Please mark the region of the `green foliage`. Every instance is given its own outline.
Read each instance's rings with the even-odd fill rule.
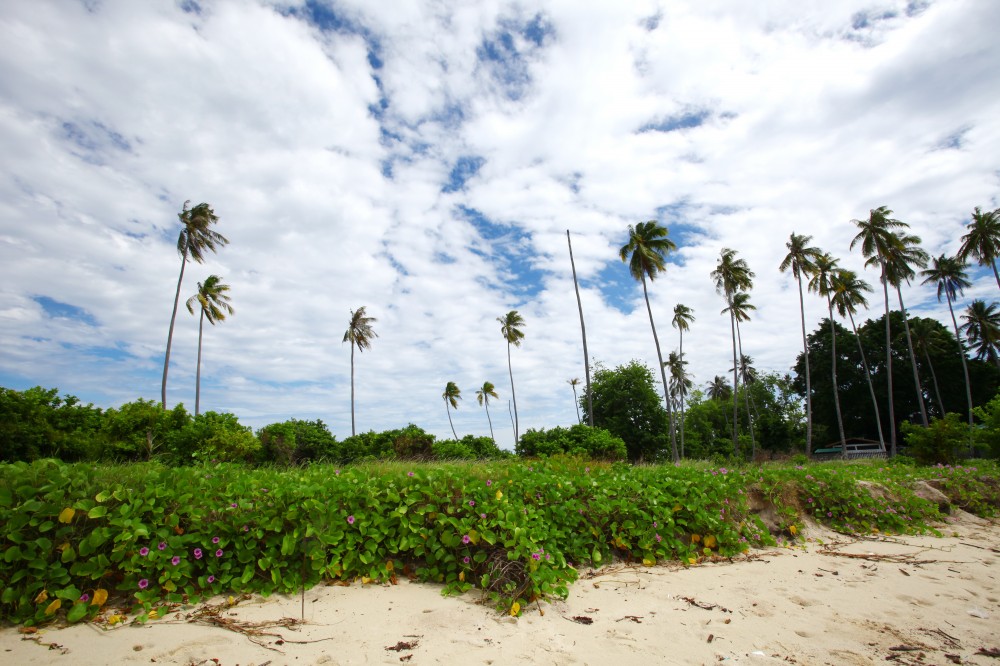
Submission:
[[[432,452],[435,459],[442,460],[470,460],[476,457],[474,451],[462,441],[450,440],[435,441],[432,446]]]
[[[976,430],[976,441],[979,446],[994,457],[1000,457],[1000,393],[987,403],[979,407],[974,408],[974,415],[983,425]]]
[[[292,419],[287,421],[268,425],[258,431],[257,435],[261,445],[260,457],[262,461],[289,465],[336,458],[338,454],[337,441],[322,420],[310,421]]]
[[[901,428],[907,447],[907,453],[920,464],[953,463],[963,452],[967,452],[972,439],[968,424],[963,422],[957,413],[948,413],[942,418],[931,418],[928,427],[911,424],[907,421],[903,421]]]
[[[530,429],[523,434],[516,448],[516,453],[523,457],[535,457],[567,454],[594,460],[616,461],[626,459],[627,453],[624,441],[602,428],[589,426],[584,424],[577,424],[567,428],[557,427],[547,430],[538,430]]]
[[[605,429],[625,442],[628,457],[633,461],[652,460],[663,454],[668,447],[668,418],[662,397],[656,390],[652,372],[646,365],[634,360],[628,364],[609,369],[597,364],[590,387],[593,412],[593,421],[596,427]],[[581,402],[584,412],[584,420],[590,420],[586,389]]]
[[[210,411],[197,416],[171,438],[171,449],[165,453],[165,460],[172,464],[184,465],[196,460],[219,462],[251,462],[259,456],[260,443],[250,428],[240,424],[236,416],[230,413],[219,413]]]
[[[102,428],[104,443],[98,459],[106,460],[129,461],[151,460],[159,454],[175,449],[176,434],[191,424],[192,418],[181,403],[168,411],[163,410],[158,402],[140,399],[126,404],[117,409],[109,409],[104,412]]]
[[[59,398],[58,389],[31,388],[22,392],[0,387],[0,461],[32,460],[49,457],[56,457],[68,460],[84,460],[93,456],[93,452],[100,444],[101,410],[90,405],[82,405],[76,397],[69,395]]]

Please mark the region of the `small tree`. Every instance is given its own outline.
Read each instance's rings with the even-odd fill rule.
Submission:
[[[656,390],[652,370],[647,366],[634,360],[628,364],[609,369],[597,364],[592,382],[590,400],[584,404],[585,413],[592,403],[595,427],[604,428],[625,442],[629,458],[633,461],[650,460],[670,453],[668,436],[669,422],[665,407]]]

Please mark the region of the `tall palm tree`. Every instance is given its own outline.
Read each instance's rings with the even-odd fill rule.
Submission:
[[[457,434],[454,427],[450,413],[450,408],[458,409],[458,402],[461,398],[461,391],[453,381],[448,381],[442,397],[446,405],[446,409],[453,434],[455,440],[458,440]]]
[[[930,256],[918,246],[922,240],[917,236],[906,234],[894,234],[894,241],[889,247],[885,258],[886,274],[890,284],[895,287],[903,319],[907,343],[916,390],[918,404],[921,414],[923,424],[926,428],[929,422],[923,396],[923,389],[916,360],[908,318],[902,295],[901,286],[904,281],[908,284],[916,276],[913,267],[925,268]]]
[[[211,275],[202,283],[198,282],[198,291],[185,302],[189,313],[194,314],[194,308],[197,303],[200,310],[199,323],[199,332],[196,377],[196,392],[195,415],[200,415],[200,378],[202,351],[203,325],[206,320],[212,325],[225,320],[227,315],[233,314],[234,310],[230,304],[229,285],[224,284],[219,276]]]
[[[349,326],[345,333],[342,342],[351,342],[351,402],[352,436],[356,435],[355,414],[355,373],[354,355],[355,347],[360,352],[370,348],[373,339],[378,337],[370,325],[377,322],[376,318],[367,316],[366,306],[361,306],[356,310],[352,310]]]
[[[732,308],[734,295],[738,292],[749,290],[753,285],[752,279],[755,275],[749,268],[745,260],[736,258],[736,251],[729,248],[723,248],[716,269],[712,271],[711,276],[715,283],[717,292],[725,296],[730,317],[733,353],[733,390],[733,439],[734,453],[739,455],[738,434],[738,420],[736,394],[738,394],[737,345],[735,314]]]
[[[918,318],[913,322],[912,331],[915,348],[923,352],[928,367],[930,371],[939,409],[939,415],[944,416],[946,412],[942,398],[931,356],[932,352],[936,355],[944,353],[948,346],[948,341],[940,332],[939,328],[931,320]]]
[[[832,375],[836,413],[843,455],[846,459],[846,440],[839,397],[839,384],[837,378],[836,330],[833,314],[833,288],[831,282],[833,277],[839,269],[837,265],[839,261],[830,255],[824,253],[815,260],[814,267],[814,272],[809,284],[810,291],[814,291],[827,299],[830,326],[832,350]]]
[[[584,319],[582,308],[582,304],[577,279],[569,229],[567,229],[567,239],[575,290],[578,306],[583,344],[583,349],[585,369],[586,389],[586,395],[588,403],[588,409],[587,409],[589,425],[593,428],[594,422],[589,360]]]
[[[228,244],[228,240],[223,236],[209,227],[219,220],[208,203],[201,203],[190,209],[188,207],[189,201],[185,201],[182,212],[178,216],[182,224],[177,243],[177,250],[181,255],[182,261],[168,333],[168,337],[165,355],[161,389],[161,407],[166,410],[166,389],[172,340],[185,266],[189,258],[203,264],[205,252],[209,250],[216,252],[218,247]]]
[[[501,333],[507,343],[507,351],[509,372],[512,392],[514,424],[514,439],[516,444],[519,439],[519,424],[512,371],[510,348],[512,344],[519,347],[524,337],[524,333],[521,329],[525,324],[524,320],[516,310],[512,310],[502,317],[498,317],[497,320],[501,325]]]
[[[727,401],[732,395],[732,389],[728,384],[724,377],[717,375],[711,381],[706,383],[706,395],[713,400]]]
[[[970,346],[970,350],[976,352],[976,358],[980,360],[988,360],[996,365],[1000,370],[1000,312],[998,312],[998,304],[994,302],[988,305],[982,299],[976,299],[968,307],[962,317],[965,322],[960,328],[965,334]]]
[[[670,352],[665,363],[670,375],[669,387],[671,396],[678,406],[680,413],[681,444],[680,453],[682,459],[685,454],[684,443],[685,403],[686,396],[693,385],[692,381],[685,368],[687,362],[683,360],[679,353]]]
[[[689,331],[691,322],[692,324],[695,320],[692,308],[682,304],[677,304],[674,308],[674,315],[671,322],[672,326],[679,330],[679,359],[685,365],[683,349],[683,336],[685,331]],[[680,457],[684,456],[685,447],[684,406],[684,394],[681,397],[681,428]]]
[[[495,442],[495,437],[493,432],[492,423],[489,413],[488,407],[490,397],[498,399],[498,395],[493,384],[487,380],[480,389],[476,391],[476,396],[478,404],[485,407],[491,432],[491,439]]]
[[[579,404],[577,394],[577,387],[581,381],[577,378],[572,378],[566,382],[572,387],[574,398],[574,405],[575,403],[578,419],[578,423],[582,423],[579,410]]]
[[[865,281],[860,279],[854,271],[841,268],[830,277],[830,285],[832,292],[832,302],[841,316],[849,319],[854,334],[857,341],[860,355],[871,395],[881,449],[885,452],[885,444],[879,409],[869,366],[866,359],[862,342],[858,332],[854,316],[858,307],[868,308],[868,302],[864,294],[873,291],[872,287]]]
[[[887,272],[885,259],[893,242],[893,230],[907,228],[907,224],[892,218],[892,211],[885,206],[870,210],[868,220],[852,220],[859,230],[850,245],[850,250],[860,244],[863,256],[867,259],[866,266],[878,266],[880,270],[880,278],[883,286],[885,309],[886,366],[890,428],[890,456],[896,456],[896,431],[892,379],[892,355]]]
[[[939,302],[943,293],[946,297],[960,351],[960,355],[965,379],[968,409],[968,422],[971,429],[973,423],[973,408],[971,394],[971,387],[966,358],[966,353],[953,308],[953,302],[957,295],[963,295],[964,289],[972,286],[964,269],[964,265],[960,259],[942,254],[933,260],[930,268],[922,271],[921,275],[925,277],[923,284],[937,283],[937,297]]]
[[[1000,253],[1000,209],[984,212],[977,206],[972,214],[972,221],[967,225],[968,233],[962,237],[962,243],[958,252],[958,257],[961,261],[967,262],[972,258],[976,259],[981,266],[991,266],[999,288],[1000,286],[1000,273],[997,269],[996,261]]]
[[[668,252],[676,250],[676,246],[668,237],[668,230],[653,220],[628,226],[629,241],[620,248],[619,254],[621,261],[629,263],[629,271],[633,278],[641,282],[650,323],[653,335],[663,387],[669,422],[669,431],[673,461],[678,461],[679,457],[673,425],[673,415],[669,395],[669,390],[660,347],[649,301],[646,280],[653,281],[661,272],[665,271],[665,259]]]
[[[818,247],[810,246],[812,236],[798,235],[793,232],[786,244],[788,252],[778,269],[783,273],[790,269],[798,285],[800,305],[801,330],[803,345],[803,356],[805,364],[807,429],[806,438],[806,452],[812,451],[812,402],[810,369],[807,338],[804,315],[803,276],[808,278],[811,274],[814,260],[822,253]]]
[[[756,449],[752,415],[750,407],[747,375],[744,374],[743,369],[745,357],[742,348],[740,323],[750,321],[750,311],[755,311],[756,307],[749,302],[749,294],[741,291],[733,295],[731,306],[722,310],[721,314],[732,312],[735,320],[737,337],[737,344],[740,362],[737,369],[740,380],[744,387],[743,394],[748,417],[752,449],[751,454],[751,460],[755,455]]]

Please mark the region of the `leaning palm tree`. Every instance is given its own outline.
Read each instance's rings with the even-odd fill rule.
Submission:
[[[454,427],[450,413],[450,408],[458,409],[458,402],[461,398],[461,391],[453,381],[449,381],[446,385],[445,391],[443,392],[442,397],[446,405],[446,409],[453,434],[455,440],[458,440],[457,434]]]
[[[860,230],[850,243],[850,250],[860,244],[863,256],[867,259],[866,266],[878,266],[880,270],[880,278],[883,286],[885,309],[886,368],[890,429],[890,455],[896,456],[896,432],[892,377],[892,361],[891,332],[889,312],[888,279],[885,258],[893,241],[893,229],[908,228],[907,224],[892,218],[892,211],[885,206],[870,210],[870,217],[866,220],[851,220]]]
[[[936,321],[920,318],[916,318],[912,326],[912,333],[915,348],[923,353],[925,359],[932,378],[940,416],[944,416],[946,412],[942,398],[931,356],[932,352],[935,356],[945,352],[948,347],[948,339],[941,333]]]
[[[962,243],[958,252],[958,258],[965,263],[974,257],[981,266],[991,266],[999,288],[1000,286],[1000,273],[997,269],[996,261],[1000,253],[1000,209],[984,212],[977,206],[972,214],[972,221],[967,225],[968,233],[961,238]]]
[[[512,310],[502,317],[498,317],[497,320],[501,325],[501,333],[507,343],[507,352],[513,404],[514,435],[515,445],[518,441],[519,435],[519,424],[517,412],[516,397],[512,373],[510,350],[512,344],[519,347],[525,335],[521,329],[525,324],[524,320],[516,310]]]
[[[914,266],[921,268],[926,268],[929,255],[919,247],[921,238],[907,234],[894,234],[894,240],[889,247],[885,259],[886,275],[889,282],[895,287],[903,319],[907,343],[916,390],[918,403],[924,427],[929,425],[923,394],[923,389],[916,360],[908,318],[902,295],[901,286],[904,281],[908,284],[915,276]]]
[[[717,375],[711,381],[706,383],[706,394],[711,400],[728,401],[732,394],[732,389],[728,384],[724,377]]]
[[[736,396],[739,387],[738,380],[737,343],[735,313],[732,307],[735,294],[741,291],[748,291],[753,285],[752,279],[755,275],[749,268],[745,260],[736,258],[736,251],[729,248],[723,248],[716,269],[712,271],[711,276],[715,283],[717,292],[725,296],[727,304],[727,310],[730,314],[733,356],[733,377],[734,381],[733,410],[733,430],[732,435],[735,454],[739,455],[738,434],[738,421]]]
[[[369,348],[374,337],[378,337],[370,325],[378,320],[366,315],[366,306],[361,306],[356,310],[352,310],[349,326],[345,333],[342,342],[351,342],[351,402],[352,436],[356,435],[355,416],[355,388],[354,353],[355,347],[360,353]]]
[[[677,304],[674,308],[674,315],[671,322],[672,326],[679,330],[679,359],[685,366],[683,347],[683,336],[685,331],[689,331],[691,323],[695,321],[692,308],[682,304]],[[680,456],[684,457],[685,443],[684,412],[684,399],[682,395],[681,404],[681,429]]]
[[[203,263],[206,249],[216,253],[218,247],[228,244],[228,240],[223,236],[209,227],[219,220],[208,203],[202,203],[190,209],[188,207],[189,201],[185,201],[182,212],[178,216],[183,226],[178,237],[177,248],[182,257],[182,261],[168,333],[168,337],[165,355],[161,389],[161,407],[166,410],[166,389],[172,340],[185,266],[189,258],[199,263]]]
[[[587,409],[589,425],[593,428],[594,424],[591,384],[591,377],[584,319],[582,308],[582,301],[580,295],[572,249],[570,233],[567,228],[567,239],[576,296],[581,326],[586,384],[586,396],[588,403]]]
[[[575,403],[578,419],[578,423],[582,423],[579,410],[579,404],[577,394],[577,387],[580,383],[579,378],[572,378],[566,382],[572,387],[574,398],[574,405]]]
[[[750,407],[748,374],[743,373],[745,356],[743,355],[740,324],[750,320],[750,311],[755,311],[756,307],[750,303],[749,294],[741,291],[733,295],[731,306],[722,310],[720,314],[726,314],[731,311],[735,319],[737,338],[737,344],[740,361],[738,371],[740,381],[744,387],[743,395],[747,413],[751,442],[751,460],[755,456],[756,450],[752,413]]]
[[[857,341],[861,360],[869,388],[878,432],[878,437],[881,448],[885,452],[885,444],[879,409],[869,366],[867,362],[863,345],[854,318],[858,306],[868,308],[868,302],[864,294],[873,291],[872,287],[865,281],[860,279],[854,271],[844,269],[840,269],[831,276],[830,281],[833,303],[841,317],[848,318]]]
[[[671,396],[679,410],[680,418],[681,440],[680,457],[683,458],[685,454],[684,446],[685,400],[687,395],[693,384],[685,368],[687,362],[683,360],[679,353],[670,352],[665,363],[670,375],[669,387]]]
[[[960,356],[964,374],[968,407],[968,422],[971,430],[973,423],[973,409],[971,393],[971,387],[966,358],[966,353],[953,308],[953,302],[956,296],[963,294],[964,289],[971,286],[961,260],[955,257],[948,257],[943,254],[933,260],[931,268],[922,271],[921,275],[925,277],[923,284],[937,283],[937,297],[939,302],[943,293],[946,297],[960,351]]]
[[[839,269],[837,265],[839,261],[830,255],[824,253],[815,260],[815,269],[809,284],[809,289],[826,298],[828,307],[832,350],[832,375],[835,407],[842,449],[842,453],[845,458],[847,453],[846,442],[839,396],[839,386],[837,378],[837,361],[836,332],[833,314],[833,292],[832,279]]]
[[[673,424],[673,415],[669,395],[669,390],[660,347],[649,301],[646,280],[653,281],[665,268],[666,253],[676,250],[676,245],[667,238],[668,230],[653,220],[628,226],[629,239],[627,243],[620,248],[619,254],[621,261],[629,263],[629,271],[633,278],[641,282],[650,323],[653,335],[664,392],[664,397],[668,414],[672,459],[676,462],[679,458]]]
[[[1000,369],[1000,313],[996,302],[987,305],[982,299],[976,299],[968,307],[962,317],[965,322],[960,328],[966,336],[970,346],[970,351],[975,351],[977,359],[990,361]]]
[[[779,266],[779,271],[784,272],[790,269],[797,283],[799,292],[801,328],[803,347],[803,356],[805,364],[807,429],[806,436],[806,452],[812,451],[812,402],[810,369],[807,338],[804,315],[803,283],[803,276],[807,277],[811,274],[813,262],[822,253],[818,247],[809,246],[812,236],[797,235],[793,232],[786,244],[789,251]]]
[[[495,442],[495,437],[493,432],[492,423],[489,413],[488,407],[490,397],[498,399],[498,395],[493,384],[487,380],[480,389],[476,391],[476,396],[478,404],[485,407],[491,432],[491,439]]]
[[[227,293],[230,287],[222,282],[220,276],[211,275],[202,283],[198,283],[198,291],[185,302],[189,313],[194,314],[194,308],[197,303],[200,311],[198,348],[196,376],[196,391],[195,416],[200,415],[200,378],[202,351],[203,325],[206,320],[212,325],[225,320],[227,315],[233,314],[234,310],[229,303],[230,297]]]

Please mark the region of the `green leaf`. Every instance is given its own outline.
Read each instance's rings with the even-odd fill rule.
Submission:
[[[107,513],[107,506],[96,506],[89,510],[87,516],[92,519],[97,518],[104,517]]]

